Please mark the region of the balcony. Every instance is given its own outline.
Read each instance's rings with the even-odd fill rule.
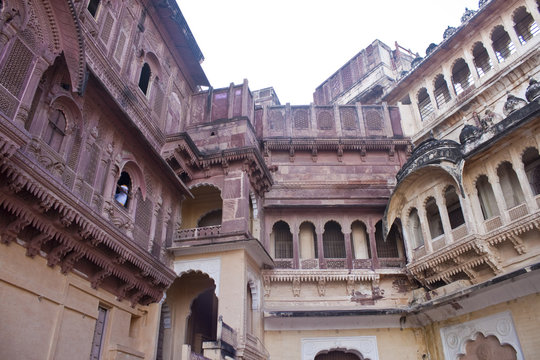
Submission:
[[[173,238],[172,244],[170,248],[171,249],[181,248],[195,246],[219,244],[228,243],[236,241],[249,239],[250,235],[246,232],[240,231],[230,231],[224,232],[221,225],[212,225],[214,226],[209,226],[185,229],[179,229]]]

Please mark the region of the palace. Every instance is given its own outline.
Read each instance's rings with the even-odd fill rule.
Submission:
[[[476,10],[466,9],[458,27],[447,27],[441,43],[428,45],[424,59],[397,43],[393,48],[375,39],[314,90],[312,105],[281,104],[274,88],[250,89],[247,82],[213,89],[200,64],[205,58],[175,0],[0,0],[0,317],[0,359],[259,360],[410,360],[535,359],[540,352],[540,83],[540,0],[480,0]]]

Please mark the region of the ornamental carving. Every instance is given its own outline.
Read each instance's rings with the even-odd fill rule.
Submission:
[[[448,26],[446,30],[444,31],[443,35],[443,39],[445,39],[445,40],[450,37],[457,32],[457,28],[449,26]]]
[[[466,8],[465,7],[465,11],[461,18],[461,23],[463,23],[467,21],[473,17],[476,13],[477,11]]]
[[[536,80],[532,78],[531,77],[529,84],[529,85],[526,90],[526,97],[527,101],[531,102],[535,101],[540,98],[540,83]]]
[[[527,103],[525,100],[509,94],[503,108],[503,112],[505,116],[508,116],[518,110],[524,107]]]

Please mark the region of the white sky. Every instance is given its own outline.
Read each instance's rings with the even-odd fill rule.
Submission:
[[[374,40],[379,39],[393,49],[395,40],[404,47],[425,56],[425,50],[431,42],[440,43],[445,29],[449,26],[457,27],[466,8],[477,10],[479,0],[268,0],[176,0],[205,58],[202,66],[213,88],[227,87],[232,82],[239,85],[246,77],[252,90],[273,86],[282,104],[289,102],[294,105],[308,104],[313,101],[312,95],[316,88],[349,60]]]

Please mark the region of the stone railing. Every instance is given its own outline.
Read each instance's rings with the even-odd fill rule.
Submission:
[[[457,241],[464,237],[468,234],[468,230],[466,224],[463,224],[459,226],[452,230],[452,235],[453,241]]]
[[[181,229],[178,231],[174,240],[179,241],[187,239],[192,239],[208,237],[216,236],[221,234],[221,225],[214,225],[216,226],[199,227],[197,228]]]
[[[522,217],[528,214],[527,204],[523,203],[508,210],[509,217],[512,221]]]

